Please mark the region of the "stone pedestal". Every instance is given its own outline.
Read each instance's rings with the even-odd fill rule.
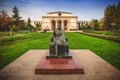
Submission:
[[[35,74],[83,74],[84,72],[83,68],[80,64],[77,58],[76,57],[75,55],[74,57],[74,53],[70,53],[71,55],[71,57],[63,57],[59,58],[56,56],[57,57],[53,56],[55,57],[49,57],[49,55],[46,59],[46,56],[47,54],[43,56],[43,57],[38,64],[35,69]]]

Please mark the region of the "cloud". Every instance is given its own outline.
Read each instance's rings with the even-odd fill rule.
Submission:
[[[13,12],[12,14],[12,8],[15,6],[17,6],[19,10],[21,18],[27,20],[28,16],[29,18],[30,16],[31,20],[41,20],[41,17],[46,15],[48,13],[46,12],[59,11],[64,11],[73,12],[75,16],[78,16],[79,18],[79,20],[91,20],[92,18],[99,19],[103,18],[104,14],[104,9],[105,9],[107,5],[111,4],[116,3],[119,1],[117,0],[101,0],[103,1],[97,0],[1,0],[0,3],[0,11],[3,10],[7,10],[8,14],[12,16]]]

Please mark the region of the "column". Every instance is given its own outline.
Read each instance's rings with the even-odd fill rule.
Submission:
[[[52,32],[52,20],[50,20],[50,29]]]
[[[67,31],[71,30],[70,29],[70,22],[71,21],[67,20],[68,24],[67,22]]]
[[[56,24],[56,29],[58,25],[58,22],[59,21],[55,20]]]

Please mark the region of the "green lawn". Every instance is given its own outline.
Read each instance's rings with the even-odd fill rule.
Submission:
[[[12,61],[26,52],[31,49],[48,49],[49,47],[49,43],[50,37],[52,33],[30,33],[23,36],[18,36],[10,37],[6,39],[0,39],[0,69],[4,67],[4,66],[8,64]],[[77,33],[66,33],[66,37],[67,36],[69,41],[69,45],[70,49],[89,49],[107,61],[113,65],[120,69],[120,43],[115,42],[107,40],[97,38],[89,36],[84,35]]]

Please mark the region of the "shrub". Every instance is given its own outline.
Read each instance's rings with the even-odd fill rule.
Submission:
[[[81,32],[81,34],[87,35],[95,37],[104,39],[108,40],[117,41],[115,42],[120,42],[120,36],[116,36],[106,35],[96,34],[84,32]]]

